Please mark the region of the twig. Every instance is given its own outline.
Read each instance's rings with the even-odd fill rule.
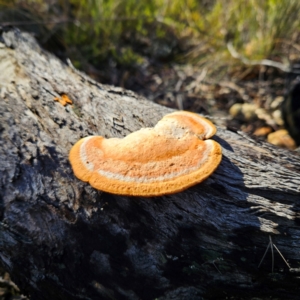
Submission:
[[[266,250],[258,266],[258,268],[259,268],[264,259],[269,248],[271,247],[272,263],[272,274],[274,271],[274,252],[273,247],[274,247],[281,257],[291,272],[291,270],[292,270],[290,266],[286,260],[277,247],[272,241],[272,239],[270,235],[269,236],[269,242]]]
[[[212,263],[219,273],[222,274],[220,270],[218,268],[215,263],[215,259],[213,262],[212,260]]]
[[[209,264],[209,263],[213,264],[213,265],[220,274],[222,274],[222,273],[216,265],[215,262],[221,260],[218,258],[216,259],[211,261],[207,261],[202,264],[202,265]]]
[[[242,61],[244,64],[249,65],[261,65],[268,66],[280,69],[281,70],[288,73],[292,71],[291,67],[288,65],[283,64],[278,62],[266,59],[258,60],[250,60],[238,53],[235,49],[232,44],[232,42],[228,42],[227,45],[228,50],[232,56],[233,57]]]
[[[269,234],[269,238],[270,242],[269,243],[271,248],[272,262],[272,274],[274,271],[274,255],[273,244],[271,236]]]
[[[291,268],[290,266],[283,256],[279,250],[276,246],[277,245],[273,244],[274,247],[277,251],[281,257],[288,267],[290,270]]]
[[[259,268],[265,257],[270,246],[270,242],[269,242],[266,250],[258,266],[258,268]]]

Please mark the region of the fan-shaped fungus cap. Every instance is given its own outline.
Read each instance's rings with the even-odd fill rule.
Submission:
[[[106,139],[101,136],[92,136],[81,139],[74,145],[70,152],[69,158],[76,177],[83,181],[88,182],[97,189],[116,194],[142,196],[156,196],[179,192],[206,179],[217,167],[222,159],[221,146],[213,140],[205,140],[216,134],[216,127],[208,120],[194,113],[181,111],[165,115],[154,128],[144,128],[130,134],[122,139],[116,138]]]

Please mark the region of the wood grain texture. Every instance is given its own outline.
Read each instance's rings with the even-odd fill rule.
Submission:
[[[202,299],[231,296],[257,297],[276,295],[278,299],[291,299],[299,296],[300,255],[300,157],[292,153],[263,143],[257,143],[245,136],[220,128],[213,139],[222,145],[223,158],[219,168],[206,181],[178,194],[152,198],[118,196],[100,192],[75,178],[68,161],[68,154],[73,144],[81,138],[90,135],[101,135],[107,138],[124,136],[143,127],[151,127],[171,110],[148,101],[129,91],[100,84],[61,62],[55,57],[43,51],[30,35],[14,30],[2,30],[0,38],[0,205],[1,228],[0,235],[0,260],[17,284],[35,299]],[[274,273],[271,273],[271,253],[269,252],[258,270],[258,266],[269,241],[269,235],[290,265],[289,269],[274,249]],[[74,104],[64,106],[53,99],[66,94]]]

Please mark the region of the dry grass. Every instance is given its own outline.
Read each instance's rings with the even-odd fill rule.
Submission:
[[[171,1],[167,0],[140,1],[134,0],[49,0],[45,1],[37,0],[2,0],[0,4],[3,10],[10,11],[5,17],[1,16],[1,24],[15,24],[28,27],[30,22],[32,30],[41,31],[38,26],[48,29],[45,39],[55,36],[65,47],[67,56],[73,61],[74,65],[86,69],[93,67],[100,69],[109,65],[124,68],[133,68],[145,64],[148,60],[186,63],[190,63],[207,69],[209,74],[218,75],[217,80],[226,75],[239,75],[247,69],[253,70],[253,61],[259,65],[261,60],[268,59],[280,63],[288,68],[292,62],[299,59],[298,33],[300,26],[300,2],[296,0],[283,1],[279,0],[226,0],[206,1],[190,0],[186,1],[176,0]],[[233,57],[227,46],[229,41],[244,60]]]

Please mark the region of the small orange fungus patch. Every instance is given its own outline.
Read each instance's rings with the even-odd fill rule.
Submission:
[[[66,94],[62,94],[61,97],[56,97],[55,96],[54,101],[58,101],[61,105],[66,106],[67,104],[71,104],[73,103],[71,99],[69,99],[69,98]]]
[[[259,137],[261,136],[265,136],[269,134],[270,132],[271,134],[272,128],[270,127],[264,126],[266,127],[261,127],[256,129],[253,134],[254,135]]]
[[[130,134],[122,139],[116,138],[106,139],[101,136],[89,136],[78,141],[73,147],[70,152],[69,158],[76,177],[83,181],[90,183],[94,188],[111,193],[124,195],[145,196],[157,196],[179,192],[204,180],[215,171],[222,158],[221,147],[218,143],[210,139],[216,132],[216,127],[208,120],[194,113],[180,111],[166,115],[152,128],[144,128]]]

